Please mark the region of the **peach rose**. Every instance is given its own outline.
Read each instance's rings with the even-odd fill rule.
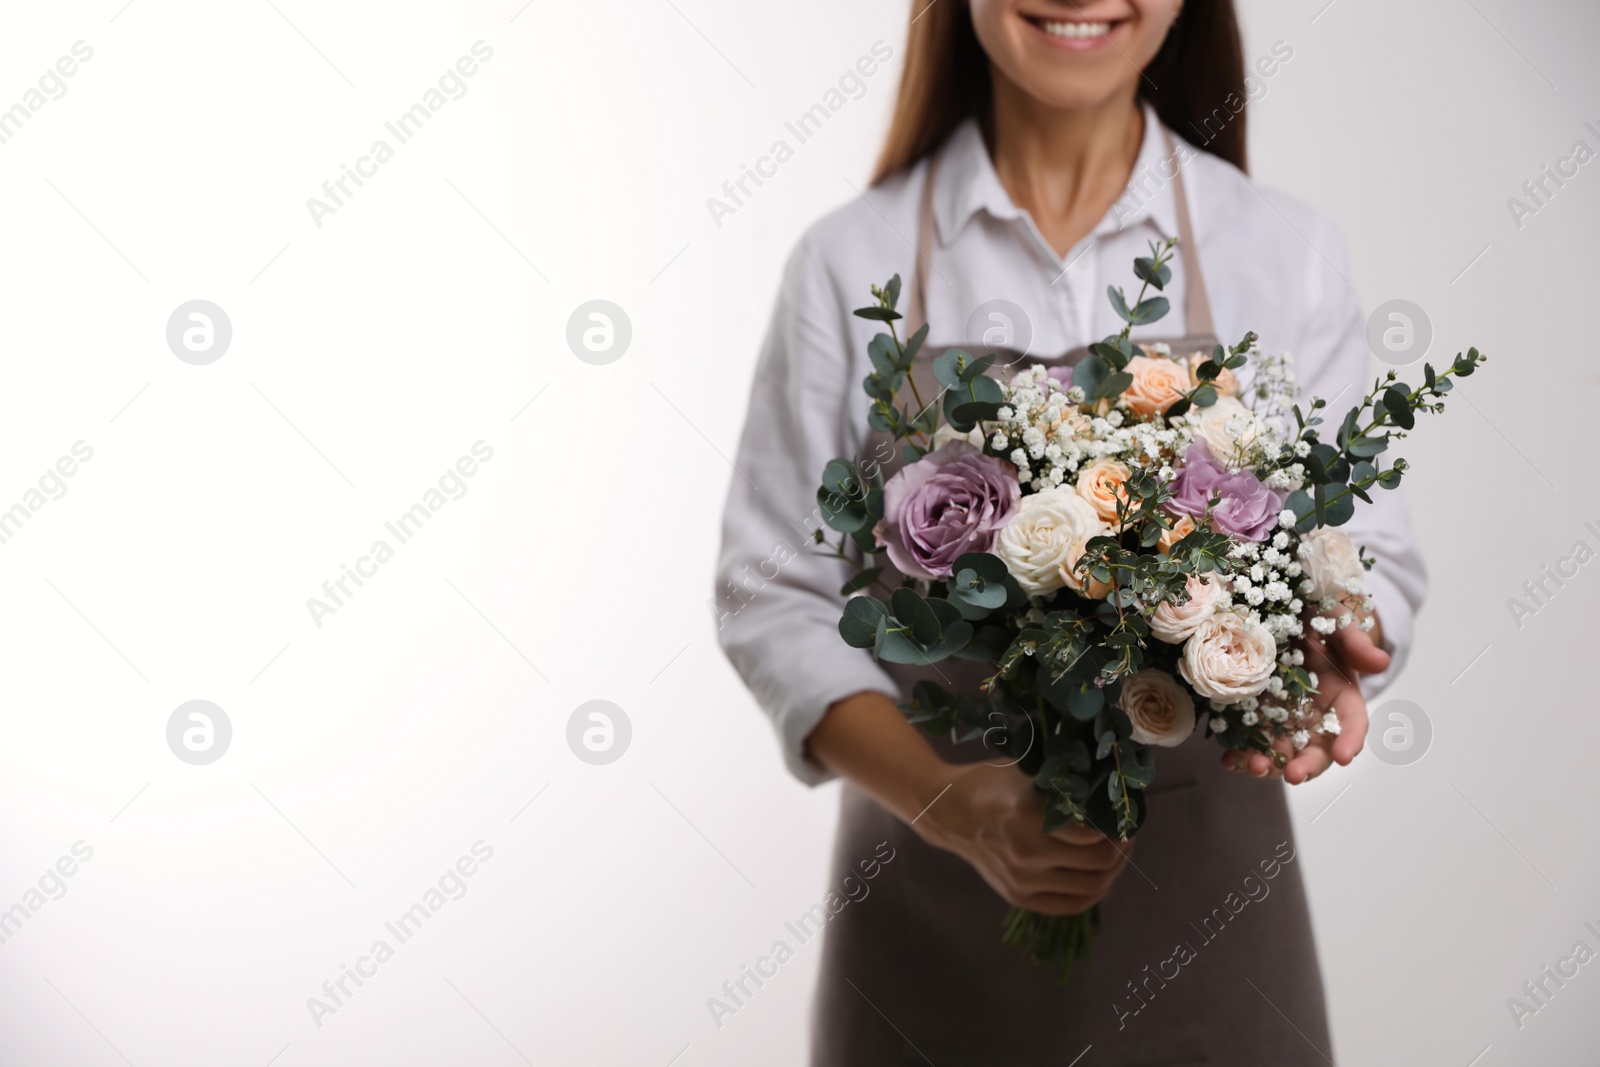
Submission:
[[[1172,675],[1160,669],[1148,668],[1124,680],[1121,687],[1120,706],[1132,723],[1131,738],[1140,743],[1164,747],[1175,747],[1183,743],[1193,731],[1196,723],[1195,707],[1192,699]]]
[[[1229,603],[1228,591],[1214,575],[1190,575],[1186,578],[1186,589],[1189,599],[1180,604],[1165,600],[1157,606],[1148,619],[1152,634],[1158,639],[1169,644],[1181,644],[1193,634],[1205,620]]]
[[[1236,397],[1238,393],[1238,382],[1233,370],[1224,368],[1212,382],[1220,395]],[[1190,371],[1192,384],[1197,387],[1201,382],[1196,373],[1199,366],[1210,358],[1210,354],[1203,352],[1196,352],[1188,357],[1188,366]]]
[[[1069,588],[1076,590],[1092,600],[1103,600],[1113,587],[1111,583],[1099,581],[1098,577],[1083,576],[1083,581],[1078,581],[1078,575],[1073,569],[1083,557],[1083,547],[1071,551],[1066,563],[1061,564],[1061,578]]]
[[[1109,525],[1115,525],[1118,517],[1118,500],[1127,500],[1124,485],[1130,475],[1130,469],[1124,464],[1114,459],[1100,458],[1081,467],[1076,482],[1076,492],[1093,507],[1100,519]]]
[[[1163,555],[1168,555],[1174,546],[1181,541],[1196,529],[1196,525],[1190,516],[1184,515],[1174,522],[1171,529],[1162,532],[1156,546],[1159,553]]]
[[[1179,666],[1180,675],[1201,695],[1224,704],[1233,704],[1264,690],[1276,667],[1276,646],[1272,634],[1262,625],[1232,611],[1218,611],[1203,620],[1185,643]]]
[[[1177,401],[1190,387],[1190,375],[1186,368],[1173,360],[1162,357],[1153,358],[1141,355],[1132,357],[1125,369],[1133,376],[1133,381],[1122,394],[1125,401],[1136,413],[1147,418],[1164,411]]]

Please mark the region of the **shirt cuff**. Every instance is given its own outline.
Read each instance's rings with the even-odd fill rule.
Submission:
[[[770,679],[766,704],[770,708],[786,766],[803,783],[814,786],[832,780],[836,775],[806,755],[806,741],[834,703],[861,692],[880,692],[897,702],[901,699],[898,684],[866,654],[850,650],[840,642],[839,653],[812,661],[819,669],[810,672],[803,678]],[[829,634],[836,642],[837,634]]]
[[[1400,674],[1407,662],[1413,641],[1413,613],[1409,603],[1392,581],[1374,569],[1364,576],[1366,592],[1373,600],[1383,632],[1382,649],[1391,655],[1391,666],[1383,672],[1362,677],[1361,688],[1364,699],[1369,702],[1386,689]]]

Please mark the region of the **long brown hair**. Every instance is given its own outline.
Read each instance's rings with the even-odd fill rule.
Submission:
[[[1152,105],[1163,123],[1180,135],[1242,169],[1246,169],[1245,105],[1247,94],[1241,42],[1233,0],[1187,0],[1159,52],[1141,77],[1139,97]],[[992,99],[989,61],[977,39],[966,0],[926,0],[913,12],[904,66],[890,128],[871,182],[877,185],[928,156],[969,116],[987,122]]]

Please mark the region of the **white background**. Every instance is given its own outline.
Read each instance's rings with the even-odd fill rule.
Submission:
[[[0,1062],[8,1064],[801,1064],[816,941],[719,1030],[704,1002],[824,893],[836,794],[788,779],[762,717],[716,649],[706,601],[730,453],[783,258],[808,223],[864,188],[899,74],[907,9],[830,0],[787,9],[708,0],[608,3],[101,0],[0,10],[0,109],[12,105],[79,39],[94,55],[0,150],[1,510],[81,440],[94,455],[0,550],[5,700],[0,705],[0,910],[17,902],[79,840],[94,854],[0,951]],[[1436,579],[1410,669],[1389,694],[1424,707],[1436,737],[1420,764],[1391,768],[1368,756],[1293,794],[1340,1060],[1347,1063],[1588,1064],[1600,1030],[1600,964],[1590,965],[1519,1031],[1505,1001],[1600,922],[1600,820],[1587,787],[1599,738],[1589,685],[1600,563],[1590,563],[1519,629],[1505,602],[1600,522],[1592,441],[1599,161],[1517,228],[1505,201],[1600,123],[1600,12],[1583,0],[1249,1],[1242,7],[1250,58],[1283,39],[1295,50],[1251,111],[1253,173],[1319,207],[1344,226],[1365,305],[1406,297],[1431,315],[1436,358],[1474,343],[1492,354],[1486,373],[1405,451],[1418,468],[1406,489]],[[736,214],[716,225],[704,205],[881,38],[897,57]],[[305,606],[480,439],[495,453],[426,527],[319,628]],[[413,140],[318,228],[305,206],[481,38],[495,53]],[[320,1028],[306,1005],[479,840],[494,858]],[[217,302],[232,320],[231,348],[207,367],[178,361],[164,339],[168,315],[192,298]],[[612,766],[580,763],[564,740],[571,710],[600,697],[627,710],[634,741]],[[564,342],[570,312],[599,297],[627,310],[634,340],[615,364],[581,363]],[[234,739],[217,763],[191,767],[167,749],[167,718],[192,698],[225,708]]]

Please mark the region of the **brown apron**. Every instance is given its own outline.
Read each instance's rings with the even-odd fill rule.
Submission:
[[[830,885],[836,885],[887,842],[895,851],[864,899],[844,907],[829,923],[814,1009],[812,1063],[818,1067],[884,1067],[891,1064],[1026,1067],[1175,1067],[1220,1063],[1323,1067],[1333,1061],[1322,987],[1283,786],[1223,771],[1219,746],[1198,733],[1179,748],[1158,750],[1156,782],[1148,791],[1148,813],[1128,866],[1101,907],[1103,926],[1090,962],[1079,962],[1066,986],[999,940],[1006,905],[963,859],[924,843],[917,833],[846,782]],[[1174,354],[1211,350],[1216,341],[1180,171],[1173,181],[1180,238],[1178,267],[1185,273],[1187,336],[1170,340]],[[917,262],[903,306],[909,324],[925,321],[928,259],[934,252],[932,196],[939,158],[930,160],[922,199]],[[906,694],[923,677],[970,688],[985,672],[981,665],[947,661],[928,667],[885,666]],[[934,746],[949,762],[1009,762],[981,743],[934,739]],[[1071,366],[1088,351],[1081,347],[1052,358],[1001,352],[996,364]],[[930,365],[943,349],[925,346],[913,371],[926,398],[938,393]],[[873,434],[862,454],[872,455],[886,436]]]

